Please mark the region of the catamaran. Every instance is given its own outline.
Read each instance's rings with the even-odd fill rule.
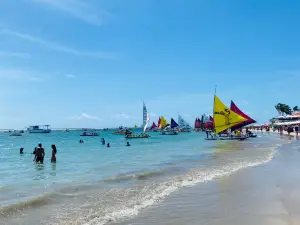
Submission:
[[[178,135],[178,133],[179,133],[177,129],[179,126],[173,118],[171,118],[171,124],[170,128],[166,126],[163,130],[162,133],[162,135]]]
[[[179,115],[178,116],[178,120],[179,130],[182,132],[190,132],[192,131],[192,127]]]
[[[147,111],[147,108],[144,102],[143,105],[143,131],[140,135],[136,135],[131,133],[132,134],[126,134],[125,138],[129,139],[138,138],[150,138],[150,135],[149,135],[145,133],[150,119]]]
[[[210,136],[212,137],[207,137],[206,140],[243,140],[247,138],[248,137],[236,136],[230,136],[224,137],[216,135],[217,134],[221,134],[221,132],[222,132],[229,129],[234,126],[246,121],[247,121],[247,119],[228,108],[215,94],[214,99],[214,108],[213,112],[214,120],[214,126],[216,134]]]

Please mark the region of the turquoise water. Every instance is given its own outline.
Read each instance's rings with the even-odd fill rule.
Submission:
[[[126,147],[126,139],[121,135],[114,135],[109,131],[100,131],[100,137],[80,137],[80,131],[55,131],[50,134],[26,134],[21,137],[11,137],[4,133],[0,133],[0,194],[1,214],[5,215],[7,224],[43,224],[44,219],[48,218],[46,224],[104,224],[108,222],[121,220],[134,215],[151,205],[161,201],[170,194],[180,188],[226,175],[245,167],[258,165],[267,162],[272,159],[277,144],[281,144],[282,140],[273,136],[261,134],[262,137],[245,141],[227,142],[204,141],[205,133],[181,133],[176,136],[163,136],[158,133],[151,133],[152,138],[130,140],[131,147]],[[37,143],[42,143],[46,152],[45,160],[43,165],[38,165],[32,162],[33,158],[32,152]],[[57,164],[50,163],[52,143],[57,146]],[[111,145],[110,149],[102,145],[100,140],[103,136]],[[40,214],[33,219],[29,215],[34,212],[39,205]],[[24,155],[19,154],[19,147],[24,147]],[[20,217],[18,221],[13,223],[11,218]],[[80,139],[84,140],[83,144],[78,143]],[[21,217],[20,212],[24,212]]]

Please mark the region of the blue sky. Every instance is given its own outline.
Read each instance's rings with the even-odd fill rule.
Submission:
[[[157,121],[157,115],[164,115],[169,119],[180,114],[191,123],[196,116],[212,111],[214,86],[218,85],[218,95],[228,105],[232,98],[244,111],[262,123],[277,114],[273,106],[278,102],[299,106],[298,96],[300,72],[300,32],[298,28],[300,20],[300,1],[248,0],[188,0],[85,0],[13,0],[0,2],[0,128],[22,128],[31,124],[50,124],[54,127],[107,127],[123,125],[142,124],[142,101],[146,103],[152,120]]]

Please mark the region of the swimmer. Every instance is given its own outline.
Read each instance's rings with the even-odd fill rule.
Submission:
[[[44,147],[43,149],[42,144],[39,144],[37,150],[36,148],[36,152],[35,157],[33,161],[35,161],[37,163],[43,163],[45,154]]]
[[[24,148],[20,148],[20,154],[24,154],[23,153]]]
[[[111,147],[110,146],[110,143],[107,143],[107,148]]]
[[[84,143],[84,141],[82,140],[80,140],[79,143]]]
[[[56,156],[57,150],[55,145],[54,144],[50,147],[52,147],[52,154],[51,161],[52,163],[56,163]]]
[[[128,147],[131,146],[129,142],[128,141],[126,146]]]

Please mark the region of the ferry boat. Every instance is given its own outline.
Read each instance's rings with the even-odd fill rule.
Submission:
[[[49,125],[32,125],[34,126],[29,126],[27,129],[28,132],[31,133],[50,133],[51,131],[51,126]]]

